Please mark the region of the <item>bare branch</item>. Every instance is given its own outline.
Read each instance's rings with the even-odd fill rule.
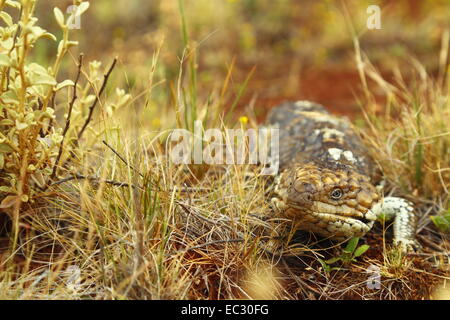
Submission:
[[[114,149],[104,140],[102,142],[123,162],[129,167],[137,173],[143,178],[144,178],[144,175],[141,173],[126,161],[118,152]]]
[[[101,87],[99,92],[96,96],[94,101],[92,105],[90,106],[88,116],[83,126],[79,132],[78,131],[77,139],[75,142],[76,146],[78,146],[80,140],[83,134],[90,122],[92,118],[93,112],[98,102],[106,87],[109,77],[116,65],[118,58],[116,57],[108,70],[104,75],[104,79]],[[75,152],[72,150],[69,156],[66,160],[63,165],[63,167],[67,167],[67,166],[75,155]]]
[[[83,54],[80,54],[78,64],[78,70],[75,82],[73,88],[73,94],[72,99],[70,103],[64,130],[63,129],[62,139],[57,157],[55,161],[55,162],[52,173],[50,177],[50,181],[52,181],[56,176],[59,163],[63,150],[65,137],[70,127],[71,121],[71,116],[74,104],[77,99],[77,87],[80,77],[82,68],[83,60]]]
[[[88,116],[83,126],[79,132],[77,138],[79,141],[90,122],[92,118],[93,112],[98,102],[106,87],[109,77],[114,69],[118,59],[116,57],[113,62],[106,74],[104,76],[104,80],[100,90],[93,103],[90,107],[89,110]]]
[[[104,183],[109,184],[115,186],[124,187],[141,188],[141,187],[128,184],[128,183],[116,181],[114,180],[104,180],[97,178],[99,177],[93,177],[76,174],[74,175],[57,181],[56,181],[50,184],[50,186],[54,186],[62,184],[70,181],[77,180],[86,180],[99,183]]]

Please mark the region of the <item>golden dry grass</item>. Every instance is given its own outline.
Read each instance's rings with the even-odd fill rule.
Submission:
[[[340,244],[329,243],[313,244],[301,237],[296,257],[275,257],[264,250],[266,221],[263,217],[269,210],[271,179],[258,175],[255,166],[178,166],[169,161],[166,151],[166,138],[173,127],[192,128],[193,119],[201,119],[209,127],[256,127],[257,98],[245,111],[233,111],[232,117],[246,116],[239,122],[221,116],[225,107],[235,107],[250,79],[249,72],[238,75],[243,79],[238,85],[233,77],[234,61],[227,67],[223,79],[207,90],[199,84],[210,83],[210,76],[197,68],[200,44],[185,37],[179,61],[169,59],[161,49],[163,37],[154,37],[151,42],[156,45],[145,79],[135,80],[136,74],[142,75],[142,70],[119,73],[110,85],[138,83],[129,100],[116,111],[117,97],[110,93],[99,100],[100,110],[86,132],[72,167],[63,172],[70,178],[75,172],[79,178],[58,182],[34,203],[22,208],[18,246],[9,247],[9,234],[2,231],[0,262],[0,299],[414,299],[447,297],[449,274],[449,237],[434,226],[429,217],[448,211],[450,171],[448,115],[450,111],[448,71],[448,33],[443,35],[439,77],[430,77],[419,63],[415,63],[407,82],[398,71],[394,81],[386,81],[357,47],[355,67],[360,72],[363,94],[358,96],[365,118],[361,131],[386,177],[386,191],[405,196],[415,202],[420,218],[418,237],[424,248],[419,253],[403,256],[390,246],[391,233],[386,226],[377,226],[364,240],[372,248],[352,264],[338,265],[339,269],[327,272],[320,261],[340,255],[342,251]],[[98,94],[102,75],[93,76],[85,64],[82,87],[84,91]],[[380,268],[381,288],[374,290],[367,288],[369,266]],[[71,91],[57,101],[57,106],[66,107]],[[166,83],[162,70],[177,70]],[[83,119],[87,110],[81,110],[76,116]],[[336,33],[329,31],[326,36],[332,39]],[[247,25],[249,37],[255,32]],[[163,8],[173,13],[179,8]],[[133,69],[143,69],[138,61]],[[187,13],[196,12],[192,6]],[[381,90],[383,99],[377,99]]]

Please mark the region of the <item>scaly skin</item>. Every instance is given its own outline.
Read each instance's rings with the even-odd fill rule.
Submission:
[[[376,185],[380,180],[380,174],[374,162],[369,156],[361,140],[352,129],[348,121],[331,116],[322,106],[307,101],[301,101],[294,103],[286,103],[272,110],[268,118],[268,126],[280,128],[280,145],[279,164],[281,172],[276,180],[275,195],[272,202],[279,216],[290,221],[289,229],[309,231],[331,239],[342,240],[365,235],[372,227],[376,219],[382,214],[388,218],[394,218],[394,242],[406,250],[416,246],[415,237],[416,220],[411,203],[401,198],[393,197],[383,197]],[[285,227],[277,232],[286,233]]]

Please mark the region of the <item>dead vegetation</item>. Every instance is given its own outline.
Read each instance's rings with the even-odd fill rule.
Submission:
[[[116,85],[113,74],[119,60],[114,60],[107,69],[96,62],[88,63],[74,54],[75,78],[56,98],[53,107],[62,114],[42,124],[45,128],[59,128],[58,143],[45,163],[46,183],[30,192],[33,201],[24,201],[11,212],[0,212],[0,298],[5,299],[428,299],[448,296],[449,266],[449,236],[437,227],[430,218],[443,215],[448,209],[449,167],[449,130],[447,120],[450,111],[448,71],[448,33],[443,35],[439,77],[432,77],[416,62],[413,81],[405,81],[399,71],[394,82],[385,80],[356,45],[356,68],[360,75],[363,95],[359,95],[364,118],[361,130],[386,176],[387,191],[407,197],[415,203],[420,217],[418,238],[424,249],[406,256],[400,254],[392,247],[389,225],[379,225],[363,240],[371,248],[355,262],[333,265],[334,269],[327,270],[322,261],[342,254],[342,244],[319,241],[302,233],[294,244],[297,256],[276,256],[265,251],[267,220],[271,187],[270,178],[259,176],[255,166],[239,165],[217,166],[198,165],[180,166],[169,161],[166,146],[168,134],[175,126],[193,130],[193,121],[198,117],[208,126],[243,128],[256,126],[255,98],[238,123],[222,112],[227,105],[231,115],[240,114],[236,108],[252,77],[247,73],[239,86],[233,78],[234,61],[228,68],[223,82],[211,93],[199,93],[198,46],[185,33],[183,54],[178,62],[176,78],[166,88],[170,107],[159,113],[149,107],[158,105],[159,85],[165,82],[158,72],[162,42],[158,42],[146,79],[146,86],[129,94],[121,90],[111,93],[108,88]],[[367,283],[375,274],[369,270],[379,271],[380,288],[371,288]],[[26,174],[16,165],[9,167],[17,174]],[[7,91],[6,80],[2,81],[2,94]],[[7,195],[0,194],[3,200],[15,192],[9,190]],[[9,153],[11,161],[20,159]],[[1,170],[2,184],[7,178]],[[132,82],[125,72],[126,84]]]

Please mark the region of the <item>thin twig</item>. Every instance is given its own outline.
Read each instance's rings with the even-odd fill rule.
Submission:
[[[130,164],[111,146],[104,140],[102,142],[123,162],[129,167],[137,173],[143,178],[144,178],[144,175],[141,173]]]
[[[78,70],[75,82],[73,88],[73,94],[72,99],[69,105],[69,108],[65,125],[65,127],[62,134],[62,140],[60,144],[59,151],[56,159],[55,162],[52,173],[50,177],[50,181],[52,181],[55,177],[57,175],[57,171],[60,159],[62,155],[64,145],[64,141],[69,128],[71,123],[71,116],[74,104],[78,97],[77,96],[77,87],[80,77],[82,68],[83,60],[83,54],[80,54],[78,64]]]
[[[54,186],[58,185],[75,180],[86,180],[93,181],[99,183],[105,183],[117,186],[127,187],[131,186],[132,188],[141,189],[145,188],[142,186],[138,186],[124,182],[121,182],[113,180],[103,180],[97,177],[91,177],[78,174],[73,175],[56,181],[48,184],[50,186]],[[166,190],[156,189],[151,189],[151,191],[156,192],[171,192],[175,191],[186,192],[191,192],[196,191],[195,188],[177,188],[173,189]],[[45,189],[41,188],[42,191],[45,191]]]
[[[118,58],[116,57],[110,67],[106,74],[104,74],[104,80],[100,90],[93,103],[90,107],[89,110],[88,116],[83,126],[79,132],[77,138],[79,141],[90,122],[92,118],[93,112],[98,102],[106,87],[109,77],[111,74],[117,62]]]
[[[195,246],[186,248],[184,249],[178,250],[175,254],[191,251],[218,244],[231,243],[243,243],[246,241],[243,239],[227,239],[223,240],[218,240],[205,243]]]
[[[75,142],[76,147],[77,146],[79,145],[79,141],[90,122],[92,118],[93,112],[98,102],[106,87],[109,77],[111,74],[117,62],[118,58],[116,57],[108,70],[104,75],[104,79],[101,87],[100,90],[96,96],[94,101],[90,107],[89,108],[88,116],[83,126],[79,132],[78,131],[77,139]],[[67,167],[67,166],[75,155],[75,153],[72,149],[69,156],[66,160],[63,165],[63,167]]]
[[[70,181],[77,180],[86,180],[95,182],[100,183],[104,183],[109,184],[115,186],[124,187],[141,188],[143,187],[131,185],[127,183],[113,180],[104,180],[97,178],[99,177],[93,177],[76,174],[74,175],[57,181],[55,181],[49,185],[54,186],[62,184]]]

